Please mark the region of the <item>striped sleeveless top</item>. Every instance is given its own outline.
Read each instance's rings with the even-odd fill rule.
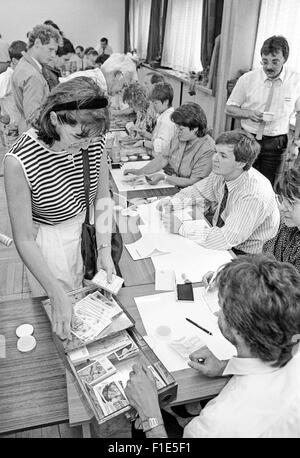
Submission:
[[[14,156],[21,164],[26,178],[31,191],[32,209],[32,213],[33,221],[49,225],[54,225],[74,217],[86,209],[84,188],[83,167],[82,153],[73,155],[64,150],[60,152],[55,152],[47,148],[40,143],[34,130],[31,129],[20,136],[20,137],[7,153],[6,156]],[[95,143],[90,144],[88,148],[90,169],[90,182],[89,203],[93,204],[96,196],[101,159],[105,142],[105,134],[103,137]]]

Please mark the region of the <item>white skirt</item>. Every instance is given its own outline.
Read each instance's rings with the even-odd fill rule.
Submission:
[[[49,268],[55,277],[61,284],[66,291],[73,290],[82,287],[83,277],[83,263],[81,253],[81,240],[82,224],[85,218],[85,211],[75,217],[65,222],[53,226],[37,223],[33,223],[36,230],[36,241]],[[47,294],[44,289],[27,268],[26,270],[28,280],[33,298]]]

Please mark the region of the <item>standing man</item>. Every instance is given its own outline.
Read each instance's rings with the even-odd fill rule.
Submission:
[[[14,72],[12,79],[12,84],[17,108],[20,113],[19,134],[27,130],[34,121],[38,110],[45,100],[49,92],[49,88],[47,82],[42,73],[42,66],[51,62],[56,55],[58,47],[61,43],[61,34],[52,26],[43,24],[35,27],[29,35],[28,51],[23,55]]]
[[[299,116],[300,112],[300,75],[283,66],[289,57],[289,46],[287,40],[281,36],[272,36],[265,41],[261,49],[262,68],[248,72],[240,77],[227,102],[226,113],[230,116],[241,120],[241,127],[248,132],[254,134],[261,147],[261,151],[253,166],[267,177],[273,186],[280,174],[283,166],[288,139],[290,117],[295,110]],[[300,131],[300,116],[297,117],[294,141],[299,139]],[[264,115],[267,111],[270,115]]]

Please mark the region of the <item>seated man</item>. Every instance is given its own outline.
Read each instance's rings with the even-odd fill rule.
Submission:
[[[139,169],[127,169],[123,171],[125,175],[129,173],[140,175],[155,174],[147,177],[147,181],[151,184],[156,184],[162,180],[175,186],[184,187],[189,186],[206,177],[210,174],[212,167],[212,158],[216,150],[214,140],[207,133],[207,121],[205,113],[199,105],[194,103],[186,103],[177,108],[171,115],[172,120],[177,129],[177,134],[173,138],[169,149],[164,153],[158,156],[145,166]],[[160,171],[164,169],[166,173],[154,173]]]
[[[173,97],[173,87],[168,83],[158,83],[154,85],[150,95],[150,100],[152,101],[153,107],[158,116],[154,130],[152,134],[151,140],[141,140],[132,146],[137,147],[144,146],[152,150],[153,157],[166,153],[169,149],[171,141],[176,132],[175,124],[171,121],[171,115],[175,109],[172,107]]]
[[[275,236],[278,230],[280,221],[280,215],[274,192],[268,179],[251,167],[259,152],[260,147],[252,135],[242,131],[237,130],[223,133],[218,138],[216,142],[217,151],[213,158],[213,167],[212,172],[208,177],[181,191],[172,198],[164,199],[160,202],[159,207],[169,211],[164,212],[163,217],[166,225],[170,231],[191,239],[207,248],[222,250],[232,249],[236,254],[255,253],[260,253],[265,242]],[[192,204],[203,205],[207,202],[217,207],[212,220],[212,227],[208,228],[202,219],[182,222],[174,216],[171,210],[176,210]],[[205,212],[202,207],[201,213]]]
[[[263,255],[247,255],[233,260],[222,268],[216,279],[219,295],[219,302],[221,309],[218,320],[223,335],[234,344],[237,350],[237,356],[227,361],[219,361],[205,346],[190,355],[189,366],[207,376],[233,376],[217,397],[208,403],[198,416],[188,423],[183,432],[184,438],[250,438],[300,437],[300,352],[299,348],[300,334],[300,275],[292,265],[280,262],[271,257]],[[167,418],[171,417],[160,411],[155,383],[149,369],[135,364],[125,391],[131,405],[137,410],[141,424],[148,437],[167,437],[163,417],[168,430]],[[133,435],[138,435],[137,431],[133,429]]]

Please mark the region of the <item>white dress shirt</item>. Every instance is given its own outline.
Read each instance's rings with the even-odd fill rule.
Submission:
[[[280,215],[275,195],[269,180],[254,168],[250,168],[233,181],[226,181],[228,189],[228,196],[226,205],[221,217],[225,224],[221,227],[215,227],[219,214],[219,209],[224,193],[225,181],[223,177],[212,172],[209,176],[191,186],[184,189],[174,196],[171,200],[175,210],[191,205],[197,205],[202,204],[206,201],[217,204],[217,208],[215,212],[211,227],[203,227],[202,220],[184,221],[179,230],[179,234],[193,240],[200,245],[210,249],[227,250],[235,247],[247,253],[260,253],[264,243],[274,237],[278,230],[280,222]]]
[[[232,358],[227,365],[223,375],[233,375],[219,395],[207,404],[198,417],[194,418],[184,429],[184,438],[300,438],[300,351],[282,368],[276,368],[255,358]]]
[[[269,136],[274,136],[287,134],[289,130],[289,123],[291,115],[295,112],[300,111],[300,74],[292,71],[284,66],[282,71],[278,78],[274,79],[274,92],[271,105],[268,111],[274,113],[274,118],[272,122],[267,122],[264,128],[264,135]],[[227,102],[227,105],[236,106],[245,109],[249,109],[264,112],[265,107],[271,85],[271,81],[261,68],[246,73],[239,78]],[[241,126],[247,131],[253,134],[257,134],[259,123],[253,121],[249,119],[241,119]]]
[[[153,154],[156,158],[156,156],[167,152],[170,146],[171,139],[172,139],[176,132],[176,128],[175,124],[170,117],[174,110],[174,108],[170,107],[158,116],[156,125],[154,129],[152,134],[153,150]]]

